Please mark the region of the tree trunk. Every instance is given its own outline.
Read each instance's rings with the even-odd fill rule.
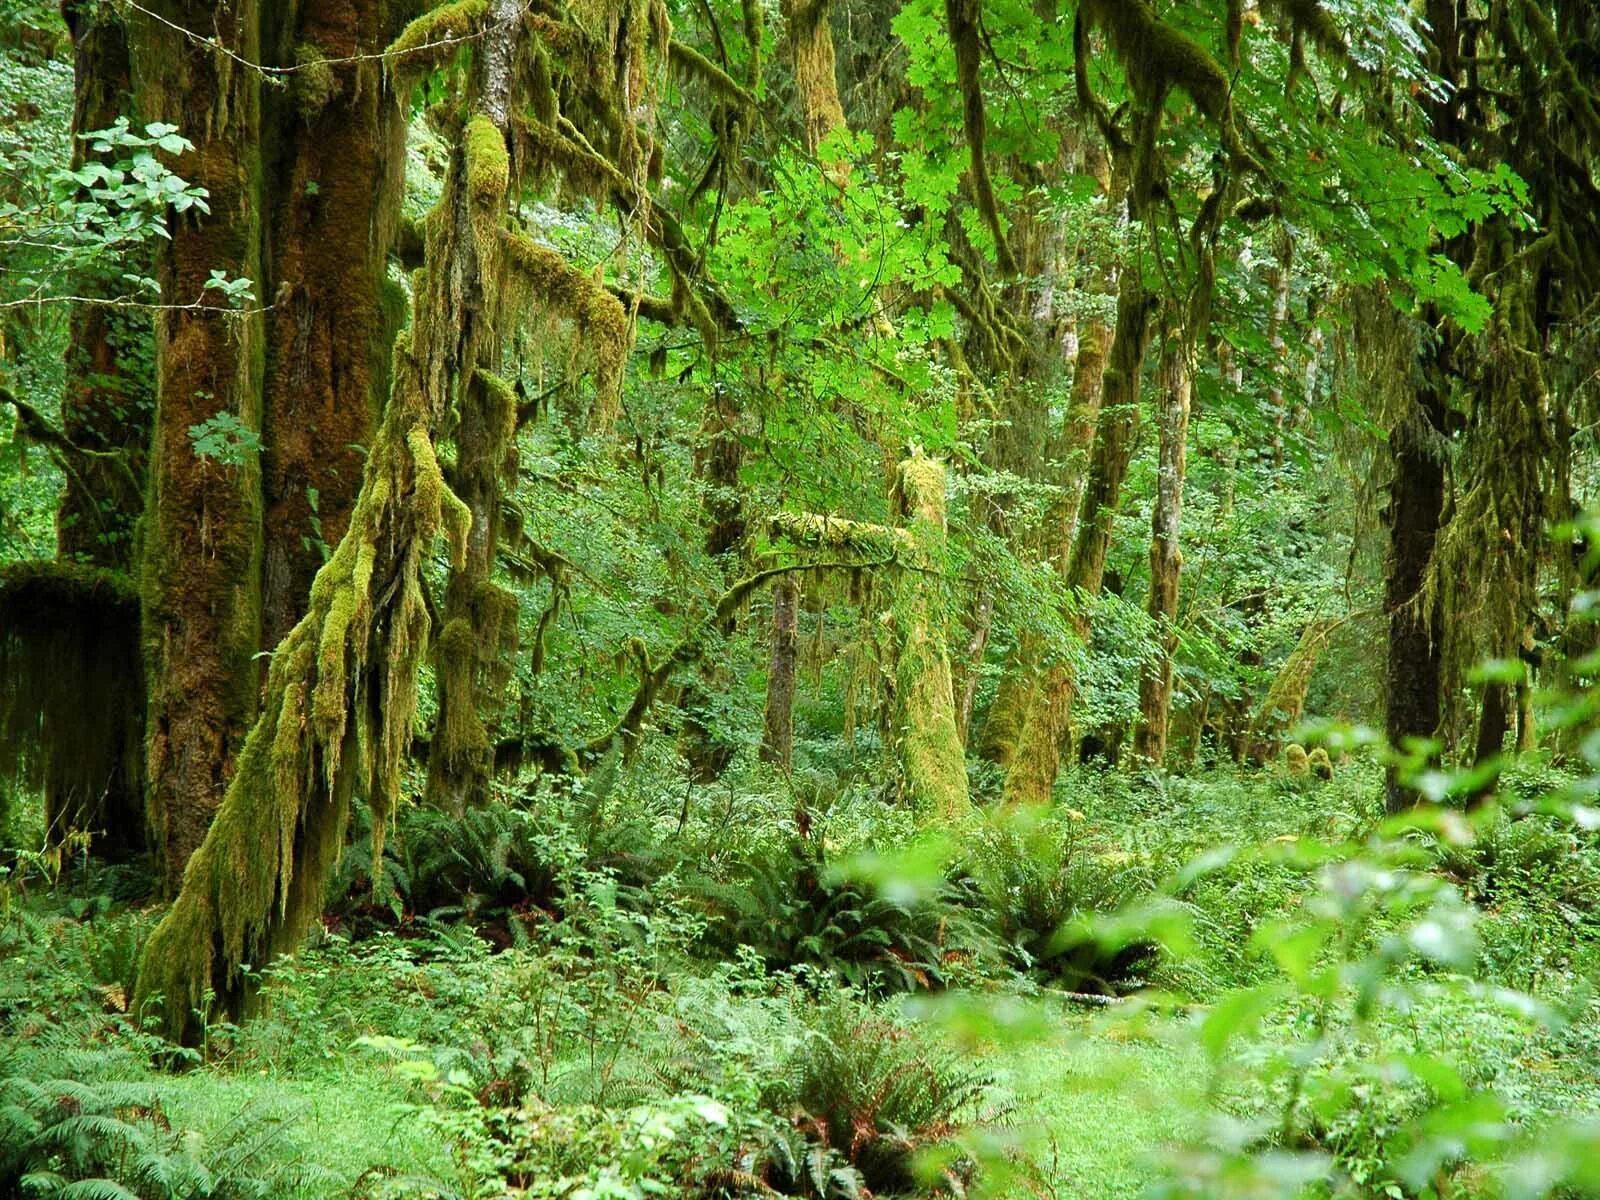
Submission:
[[[800,95],[804,121],[805,145],[813,154],[828,135],[845,125],[845,116],[839,96],[834,46],[829,23],[830,0],[782,0],[781,9],[786,25],[789,53],[797,89]]]
[[[1064,582],[1069,580],[1073,548],[1077,542],[1085,491],[1091,474],[1091,460],[1104,397],[1108,347],[1113,332],[1104,321],[1090,318],[1083,322],[1079,332],[1071,395],[1053,457],[1060,463],[1057,492],[1046,515],[1047,548]],[[1041,647],[1037,638],[1025,629],[1020,636],[1016,650],[1008,661],[987,714],[979,753],[998,765],[1009,768],[1039,685]]]
[[[426,269],[418,274],[409,333],[396,348],[390,392],[347,534],[313,582],[310,608],[273,656],[263,713],[252,729],[225,801],[185,876],[178,899],[144,944],[133,1011],[162,996],[161,1020],[169,1036],[192,1039],[209,1009],[239,1010],[251,987],[242,964],[261,964],[298,941],[319,908],[326,879],[341,847],[350,798],[360,792],[372,806],[375,858],[399,791],[417,706],[418,673],[430,626],[424,575],[441,534],[449,541],[452,566],[463,569],[473,516],[445,484],[435,448],[453,396],[503,334],[501,297],[510,290],[570,319],[579,306],[602,329],[627,330],[624,309],[587,274],[507,226],[511,163],[506,140],[515,83],[525,80],[522,37],[539,35],[546,50],[589,45],[570,27],[532,26],[518,0],[491,0],[486,9],[453,5],[433,10],[407,27],[390,51],[390,70],[408,94],[418,75],[466,42],[472,46],[471,89],[441,198],[426,226]],[[620,94],[666,47],[649,33],[615,46],[615,76],[557,59],[574,91],[574,111],[626,112]],[[597,387],[616,388],[627,343],[621,339],[596,361]]]
[[[1421,390],[1415,412],[1391,431],[1389,441],[1393,474],[1388,508],[1389,550],[1385,583],[1385,609],[1388,616],[1388,652],[1386,674],[1386,734],[1392,746],[1402,747],[1409,738],[1434,738],[1440,724],[1442,700],[1441,608],[1437,591],[1429,598],[1422,594],[1441,523],[1445,494],[1446,472],[1441,446],[1444,405],[1438,381],[1428,381]],[[1391,766],[1386,773],[1386,804],[1390,812],[1404,810],[1414,799]]]
[[[266,319],[263,486],[264,508],[263,648],[272,649],[306,610],[311,581],[347,526],[384,389],[390,348],[401,314],[386,273],[403,186],[405,113],[385,94],[379,60],[318,64],[380,53],[399,30],[393,0],[287,0],[268,15],[267,51],[275,64],[300,67],[286,87],[265,92],[264,147],[268,197],[264,295],[274,304]]]
[[[143,476],[154,404],[151,378],[136,365],[137,353],[153,334],[149,317],[90,303],[73,306],[66,362],[66,386],[61,405],[61,431],[75,445],[97,453],[76,458],[66,476],[56,521],[58,557],[124,573],[134,567],[134,530],[143,509]],[[88,158],[88,144],[77,135],[108,127],[132,109],[130,69],[125,27],[90,4],[76,2],[63,7],[74,45],[73,168],[80,168]],[[73,289],[82,295],[117,296],[126,286],[113,277],[80,279]]]
[[[255,713],[260,619],[261,494],[255,440],[261,428],[262,318],[256,301],[237,314],[190,308],[166,309],[158,317],[156,343],[157,405],[143,561],[144,627],[149,691],[147,755],[149,813],[169,894],[177,892],[185,865],[204,837],[234,769],[234,760]],[[260,282],[260,75],[238,67],[206,43],[213,37],[248,60],[260,61],[259,14],[255,0],[239,0],[224,9],[202,0],[161,0],[150,5],[169,25],[143,17],[129,25],[133,75],[142,119],[173,123],[197,148],[182,160],[183,175],[209,191],[209,216],[192,210],[169,217],[170,240],[158,245],[157,273],[166,305],[221,304],[218,293],[204,290],[212,271]],[[239,443],[221,456],[201,457],[189,430],[218,417],[231,422]],[[171,26],[197,32],[187,39]]]
[[[1065,581],[1069,588],[1091,598],[1100,592],[1120,492],[1136,441],[1140,381],[1148,338],[1151,299],[1143,286],[1136,267],[1126,268],[1119,284],[1116,327],[1103,380],[1103,399],[1078,522],[1079,536],[1074,543]],[[1075,682],[1070,665],[1060,660],[1048,666],[1034,694],[1002,792],[1004,803],[1048,803],[1057,776],[1075,694]],[[1080,636],[1086,641],[1090,633],[1086,613],[1074,618]]]
[[[947,537],[943,465],[919,455],[901,462],[895,498],[907,533],[896,591],[894,615],[900,642],[895,678],[896,730],[904,783],[910,802],[924,819],[948,823],[961,819],[970,809],[964,751],[959,732],[948,647],[949,621],[944,572]]]
[[[1158,660],[1145,666],[1140,685],[1140,719],[1134,742],[1135,753],[1152,766],[1162,766],[1166,753],[1174,679],[1173,655],[1177,645],[1176,621],[1182,558],[1180,540],[1187,437],[1191,405],[1192,351],[1188,338],[1198,331],[1183,330],[1179,321],[1173,319],[1166,330],[1159,372],[1160,416],[1157,491],[1153,507],[1149,591],[1147,611],[1157,628],[1160,641]]]
[[[95,453],[71,456],[56,516],[58,560],[129,574],[135,565],[135,534],[144,503],[144,476],[154,405],[152,379],[136,365],[152,334],[150,318],[139,311],[77,304],[71,313],[60,430],[73,445]],[[88,669],[55,682],[79,688],[78,711],[100,714],[98,727],[79,731],[92,739],[98,786],[86,790],[71,785],[60,761],[44,769],[46,827],[55,834],[78,828],[97,833],[96,852],[114,859],[143,849],[146,841],[144,781],[144,683],[136,612],[132,621],[105,614],[89,637],[95,647]],[[84,165],[89,145],[77,135],[111,126],[118,116],[132,111],[130,64],[124,26],[89,4],[71,3],[62,8],[74,45],[73,168]],[[83,296],[112,296],[123,289],[113,276],[77,280],[74,290]],[[50,745],[42,748],[48,759],[85,756],[87,746]]]
[[[793,730],[793,707],[796,685],[798,610],[799,589],[794,577],[785,575],[775,583],[773,593],[772,649],[768,674],[763,739],[760,751],[760,758],[787,771],[792,764]]]

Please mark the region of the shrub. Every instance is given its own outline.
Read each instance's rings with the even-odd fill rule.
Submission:
[[[1059,808],[1042,818],[1029,813],[1000,812],[987,816],[965,840],[961,865],[973,884],[981,913],[1016,969],[1076,991],[1114,994],[1150,968],[1157,954],[1153,943],[1141,940],[1114,948],[1073,932],[1085,916],[1113,911],[1155,887],[1154,874],[1131,856],[1093,852],[1075,832],[1082,816]]]
[[[703,876],[688,881],[689,890],[704,904],[708,917],[707,940],[719,953],[730,954],[742,945],[751,948],[773,971],[812,966],[828,972],[847,984],[876,994],[944,986],[951,971],[979,951],[976,926],[945,895],[928,901],[906,901],[876,892],[870,885],[844,877],[832,867],[822,839],[796,836],[781,844],[757,846],[746,859],[732,863],[724,880]]]
[[[916,1184],[915,1155],[947,1143],[966,1126],[998,1116],[985,1108],[993,1077],[915,1029],[899,1024],[846,994],[823,1003],[810,1019],[806,1037],[795,1047],[779,1078],[766,1087],[763,1101],[817,1144],[839,1154],[859,1175],[872,1194],[892,1194],[910,1191]]]
[[[151,1088],[134,1084],[90,1084],[68,1079],[41,1081],[13,1075],[0,1081],[0,1194],[83,1200],[228,1200],[290,1195],[330,1177],[324,1170],[286,1155],[280,1135],[280,1121],[265,1111],[248,1108],[231,1121],[221,1136],[208,1141],[173,1129]]]

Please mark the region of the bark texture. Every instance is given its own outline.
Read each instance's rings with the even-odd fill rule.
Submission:
[[[393,239],[402,185],[404,114],[384,92],[381,60],[341,61],[380,53],[399,30],[398,0],[287,0],[266,14],[269,59],[296,70],[286,87],[266,90],[263,135],[267,208],[263,270],[273,309],[266,317],[263,489],[264,507],[263,648],[274,647],[305,611],[311,580],[346,528],[383,391],[397,312],[385,303],[387,254]]]
[[[264,337],[258,304],[236,313],[174,307],[159,313],[156,336],[157,403],[142,570],[143,614],[149,696],[147,727],[148,809],[168,892],[177,892],[185,865],[205,835],[234,770],[234,760],[256,711],[260,610],[261,503],[259,462],[248,444],[223,459],[199,456],[189,430],[221,415],[246,435],[259,434]],[[160,0],[148,6],[170,25],[144,16],[129,26],[133,76],[142,119],[175,124],[196,146],[183,160],[183,175],[209,191],[209,215],[192,210],[169,217],[170,239],[157,246],[157,270],[164,300],[171,305],[220,302],[205,286],[214,269],[233,277],[260,280],[260,77],[178,29],[204,31],[248,60],[260,61],[259,9],[254,0],[238,0],[224,9],[203,0]]]
[[[796,686],[799,589],[792,576],[786,576],[775,582],[773,594],[772,650],[768,674],[763,739],[760,750],[761,759],[786,770],[791,766],[793,749],[793,709]]]
[[[1174,322],[1166,331],[1158,373],[1159,436],[1156,497],[1152,509],[1152,535],[1149,556],[1150,579],[1147,612],[1155,624],[1160,644],[1156,661],[1146,665],[1140,681],[1140,721],[1135,732],[1134,751],[1145,762],[1160,767],[1166,755],[1174,681],[1174,655],[1177,645],[1176,627],[1182,559],[1180,535],[1194,361],[1189,331]]]

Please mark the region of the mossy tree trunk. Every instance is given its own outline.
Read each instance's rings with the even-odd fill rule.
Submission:
[[[247,435],[259,434],[263,345],[261,308],[254,303],[238,313],[178,306],[159,313],[156,338],[157,401],[142,568],[143,615],[149,697],[147,725],[149,812],[169,892],[177,892],[185,865],[204,837],[234,770],[234,761],[256,710],[260,611],[261,504],[259,463],[247,445],[226,459],[199,456],[189,430],[221,415]],[[163,301],[174,306],[221,303],[217,293],[204,290],[212,271],[260,282],[260,78],[207,43],[212,36],[249,61],[260,61],[259,9],[254,0],[239,0],[224,8],[199,0],[160,0],[149,7],[170,25],[142,15],[129,27],[133,77],[142,119],[175,124],[196,146],[182,161],[184,176],[208,190],[209,216],[193,209],[169,218],[170,239],[157,246],[157,270]],[[204,31],[188,38],[176,30]]]
[[[949,608],[945,578],[947,543],[944,466],[919,454],[901,462],[897,475],[896,501],[906,534],[895,592],[894,616],[899,639],[895,681],[896,735],[907,797],[925,820],[949,823],[963,818],[970,810],[964,750],[959,730],[948,646]]]
[[[785,770],[791,766],[793,747],[793,713],[797,670],[799,587],[793,576],[786,576],[774,583],[773,595],[772,648],[767,680],[767,688],[760,758]]]
[[[1073,548],[1077,542],[1083,498],[1090,474],[1091,459],[1104,396],[1108,348],[1113,332],[1107,322],[1091,315],[1080,321],[1069,405],[1054,447],[1054,457],[1059,463],[1056,492],[1044,518],[1046,549],[1063,581],[1069,581]],[[1000,766],[1009,768],[1034,699],[1041,675],[1039,639],[1024,628],[1013,656],[1007,663],[985,719],[979,754]],[[1114,271],[1101,272],[1094,287],[1097,292],[1115,289]]]
[[[152,333],[148,315],[86,302],[74,305],[70,324],[60,428],[70,442],[94,453],[75,457],[65,479],[56,519],[57,553],[63,559],[121,572],[133,569],[135,528],[143,508],[143,476],[154,404],[152,380],[141,364]],[[74,49],[73,168],[81,167],[89,157],[88,143],[78,139],[79,134],[108,127],[134,109],[127,38],[122,22],[100,5],[80,1],[63,6]],[[126,288],[111,271],[112,278],[97,276],[75,281],[74,291],[85,296],[115,296]]]
[[[1115,515],[1136,439],[1139,417],[1139,391],[1149,333],[1151,299],[1135,265],[1129,264],[1119,281],[1116,324],[1103,381],[1103,396],[1074,545],[1065,582],[1071,593],[1086,600],[1098,595],[1102,585]],[[1046,668],[1033,695],[1003,787],[1005,803],[1048,803],[1058,773],[1076,691],[1075,679],[1069,662],[1057,659]],[[1079,611],[1073,618],[1080,637],[1088,640],[1088,613]]]
[[[1177,644],[1176,626],[1182,560],[1180,538],[1193,367],[1192,330],[1185,329],[1182,322],[1174,319],[1166,328],[1158,373],[1158,460],[1149,561],[1150,577],[1147,612],[1158,629],[1159,647],[1155,661],[1146,665],[1140,679],[1140,719],[1135,732],[1134,751],[1143,761],[1158,767],[1165,761],[1174,683],[1174,654]]]
[[[272,649],[303,615],[314,575],[347,526],[385,386],[389,353],[399,313],[385,274],[403,186],[405,114],[387,97],[377,57],[399,31],[400,0],[286,0],[265,13],[264,51],[271,62],[294,70],[285,86],[266,89],[263,127],[265,244],[263,293],[274,305],[267,315],[263,434],[264,552],[262,595],[262,645]]]
[[[416,277],[411,328],[395,349],[389,394],[346,534],[313,583],[309,609],[272,656],[262,716],[252,728],[221,809],[186,872],[179,896],[143,948],[133,1009],[141,1013],[155,1003],[167,1034],[192,1040],[211,1008],[239,1012],[250,988],[242,965],[260,965],[297,942],[320,908],[323,887],[342,842],[351,797],[364,794],[373,810],[377,855],[411,745],[421,664],[430,627],[424,573],[440,535],[448,540],[454,569],[464,568],[473,515],[447,487],[435,450],[455,391],[481,372],[482,344],[498,345],[502,309],[556,309],[595,330],[625,330],[625,316],[590,278],[508,228],[510,109],[532,73],[513,69],[529,53],[564,45],[579,64],[610,63],[615,70],[574,74],[579,102],[613,111],[625,88],[643,72],[645,54],[660,55],[664,18],[647,22],[643,6],[627,4],[612,27],[613,45],[597,44],[586,30],[529,15],[519,0],[469,0],[432,11],[406,28],[387,53],[405,95],[418,75],[471,44],[470,91],[439,203],[425,224],[425,266]],[[609,341],[596,386],[616,387],[623,352]]]
[[[1389,552],[1385,577],[1385,608],[1388,618],[1386,681],[1385,733],[1392,745],[1401,747],[1411,738],[1433,738],[1442,718],[1442,606],[1439,593],[1423,594],[1443,515],[1446,483],[1443,425],[1446,410],[1437,378],[1423,385],[1415,411],[1390,431],[1388,442],[1393,475],[1387,509]],[[1386,803],[1391,812],[1407,807],[1415,798],[1390,767],[1386,776]]]
[[[135,566],[135,537],[144,502],[144,473],[154,407],[153,381],[144,365],[152,331],[147,313],[86,303],[74,305],[70,321],[60,428],[69,443],[90,453],[70,455],[56,518],[57,559],[129,575]],[[77,828],[97,832],[96,852],[115,858],[142,849],[146,841],[144,781],[144,677],[140,659],[137,611],[119,603],[114,613],[84,609],[86,619],[99,627],[85,635],[95,649],[83,658],[84,672],[65,672],[57,661],[51,693],[69,686],[80,690],[74,708],[101,716],[98,728],[79,728],[78,737],[43,747],[55,765],[44,768],[46,825],[54,834]],[[75,135],[105,128],[133,109],[127,35],[121,20],[97,4],[72,3],[62,6],[74,48],[73,167],[81,167],[88,157],[88,144]],[[73,291],[82,296],[113,296],[123,289],[115,274],[98,273],[76,281]],[[101,783],[81,795],[62,772],[67,760],[88,758],[97,764],[88,772]],[[95,589],[94,595],[110,595],[118,589]]]

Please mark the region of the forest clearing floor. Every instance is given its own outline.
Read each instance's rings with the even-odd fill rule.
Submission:
[[[1419,1104],[1419,1087],[1366,1088],[1382,1062],[1447,1060],[1470,1095],[1496,1093],[1518,1125],[1600,1110],[1600,1012],[1593,995],[1600,870],[1592,845],[1530,818],[1493,827],[1473,850],[1443,852],[1431,868],[1475,903],[1474,978],[1417,966],[1394,975],[1400,1006],[1367,1017],[1340,1009],[1299,1086],[1291,1069],[1319,1018],[1317,1000],[1282,990],[1281,920],[1314,917],[1320,868],[1300,850],[1358,836],[1375,821],[1375,775],[1353,770],[1327,784],[1233,775],[1150,781],[1086,771],[1039,824],[1017,829],[987,819],[927,900],[889,900],[849,875],[854,853],[894,846],[906,823],[870,794],[812,799],[818,822],[809,838],[784,829],[793,791],[743,795],[682,819],[678,791],[651,805],[624,794],[604,842],[582,841],[582,812],[497,808],[457,821],[405,813],[377,872],[358,830],[321,931],[301,953],[270,966],[249,1019],[210,1025],[205,1045],[180,1055],[119,1013],[141,940],[161,910],[139,898],[137,873],[88,863],[62,872],[52,888],[13,881],[0,914],[0,1111],[36,1084],[73,1080],[79,1108],[158,1115],[151,1149],[251,1183],[216,1196],[496,1196],[507,1179],[535,1195],[570,1196],[609,1161],[672,1177],[669,1144],[705,1159],[789,1138],[791,1155],[861,1121],[928,1131],[960,1126],[1001,1133],[1024,1178],[1001,1195],[1130,1199],[1214,1140],[1217,1117],[1278,1112],[1291,1085],[1325,1098],[1306,1134],[1382,1194],[1393,1152],[1385,1139]],[[1126,945],[1057,941],[1076,921],[1146,912]],[[1058,994],[1102,988],[1150,995],[1149,1003],[1086,1004]],[[673,1131],[640,1158],[641,1120]],[[1359,946],[1382,947],[1396,926],[1381,919]],[[1268,855],[1222,854],[1221,845],[1269,847]],[[1269,997],[1251,1022],[1239,998]],[[387,899],[373,896],[372,873],[389,879]]]

